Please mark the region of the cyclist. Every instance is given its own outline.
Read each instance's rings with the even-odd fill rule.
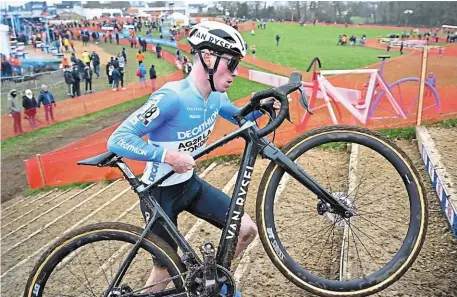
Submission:
[[[151,192],[176,226],[178,214],[186,210],[221,229],[224,225],[231,198],[199,177],[194,171],[195,161],[190,154],[202,151],[212,131],[218,115],[235,124],[231,116],[239,110],[231,103],[226,93],[238,73],[237,68],[240,61],[246,54],[246,50],[244,40],[237,30],[225,24],[216,22],[203,22],[193,27],[189,34],[188,40],[192,48],[195,64],[190,74],[186,79],[167,83],[151,95],[145,105],[128,117],[114,132],[108,140],[108,150],[130,159],[148,161],[141,180],[144,184],[149,184],[160,178],[172,168],[176,173]],[[246,212],[242,219],[235,255],[236,257],[250,244],[257,234],[257,227]],[[169,277],[167,270],[154,259],[154,266],[145,286],[153,284]],[[161,225],[157,224],[153,227],[152,232],[162,238],[176,250],[177,246]],[[150,218],[152,211],[141,201],[141,210],[146,221]],[[263,114],[256,111],[247,116],[248,120],[254,120]],[[149,290],[155,291],[164,289],[167,284],[162,283]],[[274,101],[275,110],[280,108],[280,101]],[[140,138],[148,133],[148,143]],[[235,296],[242,296],[239,292]]]

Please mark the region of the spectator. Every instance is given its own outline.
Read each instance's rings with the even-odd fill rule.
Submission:
[[[158,60],[159,59],[161,58],[161,54],[162,50],[159,43],[158,45],[157,43],[156,48],[156,52]]]
[[[100,59],[96,51],[93,51],[92,55],[91,56],[92,64],[93,62],[94,71],[97,76],[98,79],[100,75]]]
[[[112,61],[112,63],[114,67],[114,68],[118,68],[119,66],[119,62],[118,57],[114,57],[116,58]]]
[[[38,127],[35,120],[36,112],[37,102],[31,90],[27,89],[25,92],[25,96],[23,96],[23,99],[22,104],[24,108],[24,113],[26,116],[32,129],[34,129]]]
[[[65,51],[68,52],[69,52],[69,40],[66,38],[64,38],[63,41],[63,46],[65,47]]]
[[[256,55],[256,46],[254,45],[251,46],[251,51],[253,58],[253,62],[255,65]]]
[[[122,90],[123,90],[127,89],[124,87],[124,80],[125,68],[125,64],[124,57],[120,54],[118,54],[118,58],[117,56],[118,61],[120,76],[120,83]]]
[[[91,67],[88,65],[86,65],[84,69],[85,88],[85,93],[92,93],[92,79],[93,73]]]
[[[80,71],[79,71],[77,66],[75,64],[73,67],[72,76],[74,81],[73,86],[73,93],[74,97],[78,97],[81,95],[80,90],[80,86],[81,76]]]
[[[119,45],[119,34],[117,31],[115,35],[117,45]]]
[[[82,61],[83,61],[85,65],[89,65],[91,60],[91,59],[88,52],[85,49],[82,55]]]
[[[69,42],[73,52],[75,52],[74,44],[74,40],[72,38]]]
[[[140,49],[136,55],[136,58],[139,66],[140,65],[143,63],[144,59],[144,52],[143,54],[141,50]]]
[[[125,48],[123,48],[122,51],[122,55],[124,59],[125,63],[126,65],[127,63],[127,56],[125,50]]]
[[[112,72],[114,69],[114,67],[111,61],[109,61],[106,65],[106,72],[108,79],[109,85],[112,86]]]
[[[18,101],[17,100],[17,93],[16,89],[11,89],[7,97],[7,106],[8,114],[13,118],[14,124],[14,132],[15,136],[23,134],[23,131],[21,125],[21,117],[20,112],[21,108]]]
[[[70,66],[70,64],[67,58],[67,57],[64,56],[62,60],[62,68],[65,69],[65,68]]]
[[[12,77],[12,67],[9,61],[3,56],[2,60],[1,65],[2,78],[7,77]]]
[[[47,122],[48,124],[50,118],[54,123],[55,121],[53,113],[53,107],[56,107],[56,104],[55,99],[51,92],[48,91],[48,87],[47,86],[43,84],[41,88],[40,94],[38,98],[37,106],[39,109],[42,102],[44,107],[45,113],[45,118]]]
[[[143,44],[143,52],[146,52],[147,48],[147,43],[146,39],[143,38],[142,42],[143,42],[142,46]]]
[[[181,50],[178,48],[176,51],[176,58],[177,60],[181,60]]]
[[[186,74],[186,78],[189,75],[192,70],[193,67],[191,62],[189,61],[188,60],[184,66]]]
[[[152,64],[149,70],[149,74],[151,82],[152,88],[152,92],[156,91],[155,90],[155,81],[157,77],[156,74],[155,66],[153,65]]]
[[[276,42],[277,46],[279,46],[280,36],[278,33],[276,36]]]
[[[71,95],[69,96],[74,97],[74,91],[73,93],[74,87],[74,79],[72,74],[70,70],[70,66],[67,66],[64,71],[64,75],[65,83],[67,84],[68,88],[68,89],[67,95]]]
[[[116,92],[119,87],[119,83],[121,78],[121,75],[118,68],[116,68],[112,67],[114,68],[111,75],[112,75],[112,90]]]
[[[426,82],[434,88],[436,88],[436,83],[437,81],[435,76],[433,72],[430,72],[426,80]],[[425,87],[425,96],[430,96],[431,94],[431,88],[427,87]]]
[[[77,59],[75,55],[75,53],[71,53],[71,61],[72,65],[77,65]]]
[[[146,69],[144,67],[143,63],[140,63],[138,68],[137,71],[137,75],[139,78],[140,84],[142,88],[145,87],[147,87],[146,73],[147,73]]]

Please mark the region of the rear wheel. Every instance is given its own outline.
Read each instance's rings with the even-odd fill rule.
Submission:
[[[405,78],[392,83],[389,87],[391,93],[405,114],[408,122],[416,122],[419,100],[419,90],[420,82],[419,78]],[[385,91],[378,87],[374,96],[375,100],[371,105],[369,113],[369,118],[373,120],[396,119],[402,120],[404,122],[403,118],[398,115],[397,114],[389,101]],[[436,116],[441,111],[441,107],[439,95],[435,88],[427,82],[425,82],[424,89],[424,98],[422,108],[422,117],[427,117]]]
[[[262,180],[258,194],[256,207],[259,235],[268,256],[279,270],[292,282],[301,288],[321,296],[366,296],[382,290],[400,278],[413,263],[419,252],[425,238],[427,223],[427,204],[424,190],[417,172],[409,158],[393,143],[378,133],[362,128],[347,126],[333,126],[313,130],[295,139],[282,150],[285,154],[335,197],[347,205],[356,214],[350,219],[342,218],[305,187],[274,163],[270,164]]]
[[[100,223],[81,228],[63,237],[46,251],[39,260],[29,277],[24,294],[25,297],[52,296],[102,296],[117,272],[121,264],[140,237],[142,229],[136,226],[120,223]],[[119,287],[113,289],[113,294],[137,294],[142,291],[152,268],[152,259],[157,258],[167,269],[170,276],[170,283],[167,288],[171,294],[184,292],[184,269],[176,252],[161,239],[151,234],[147,235],[141,243],[139,250],[125,274]]]

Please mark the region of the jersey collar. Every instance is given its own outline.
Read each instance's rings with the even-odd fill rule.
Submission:
[[[189,75],[186,79],[188,83],[190,88],[194,94],[195,95],[203,100],[205,99],[203,97],[197,88],[196,85],[195,81],[192,75]]]

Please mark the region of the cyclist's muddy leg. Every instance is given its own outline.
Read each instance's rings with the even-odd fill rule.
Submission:
[[[235,257],[238,257],[249,245],[254,239],[256,237],[257,233],[257,228],[256,224],[255,224],[247,213],[244,213],[243,217],[242,218],[242,222],[240,228],[240,232],[238,237],[238,241],[235,253]]]
[[[155,283],[157,283],[170,277],[170,276],[166,268],[161,266],[154,266],[148,278],[144,287],[147,287]],[[155,292],[160,291],[165,289],[170,282],[170,280],[159,284],[153,287],[145,289],[142,291],[143,293],[150,292]]]

